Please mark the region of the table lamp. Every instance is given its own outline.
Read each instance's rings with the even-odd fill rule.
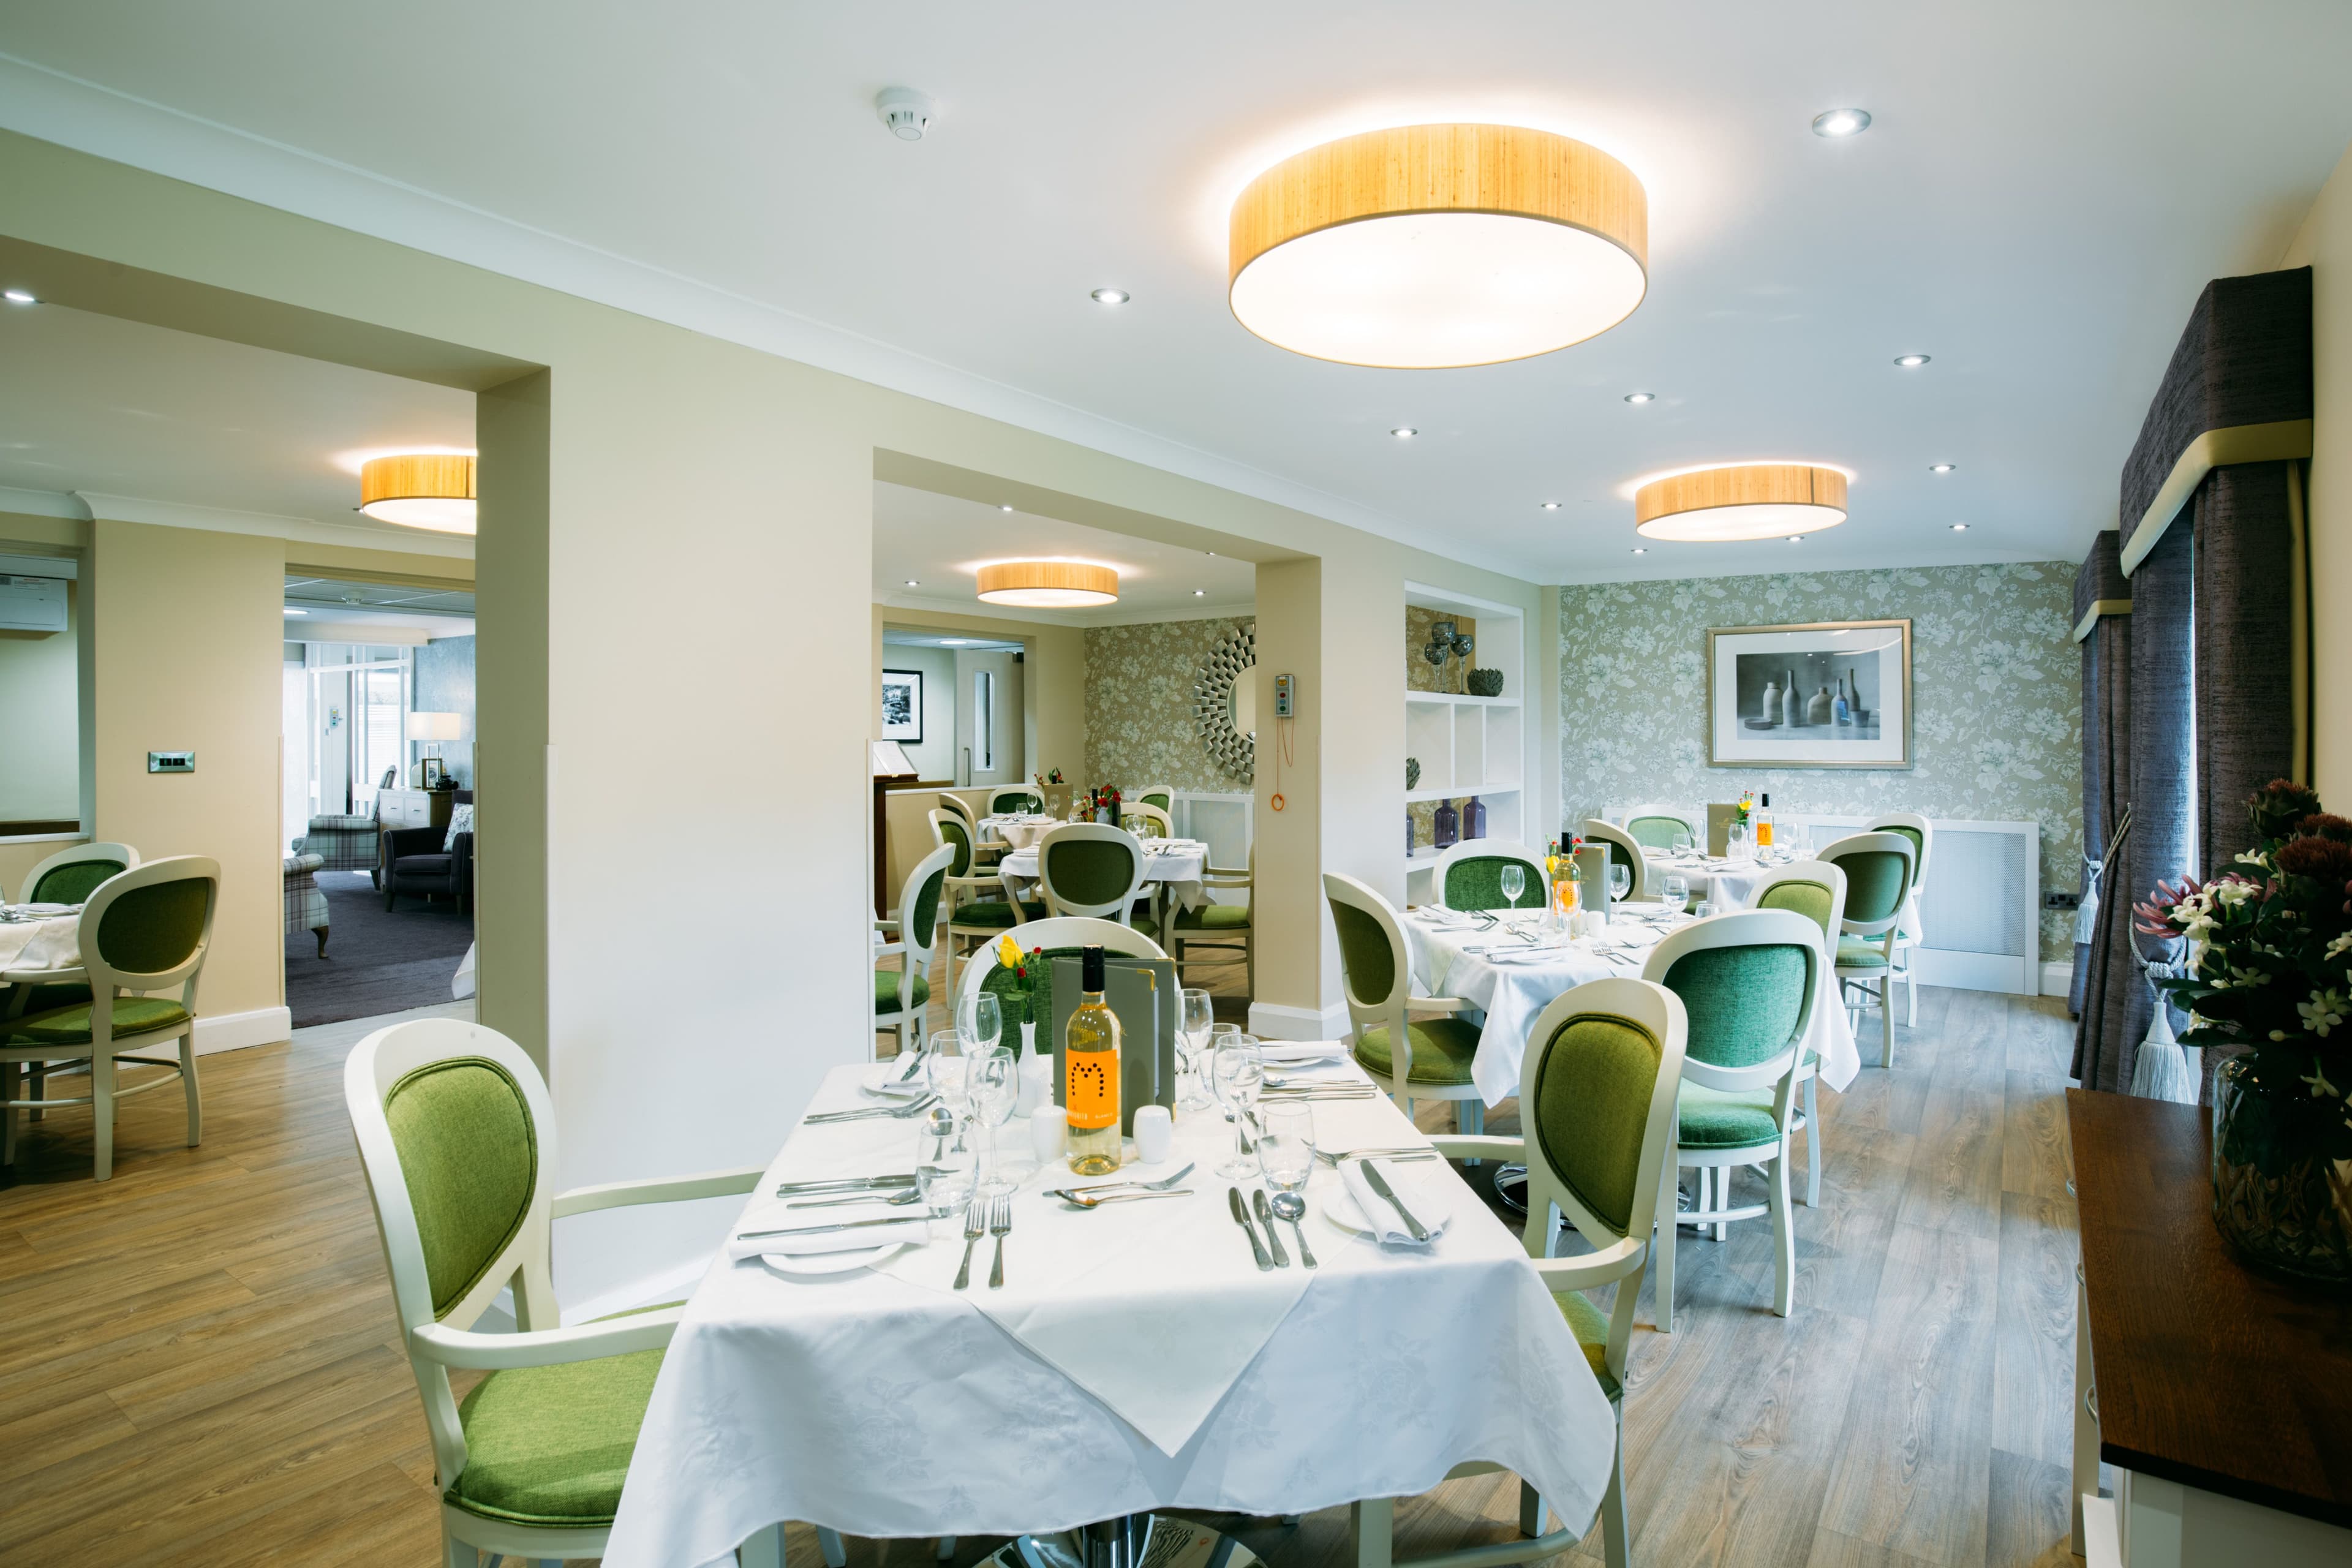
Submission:
[[[407,737],[411,742],[427,743],[430,748],[425,755],[437,759],[441,756],[440,743],[458,740],[461,734],[461,716],[456,712],[418,710],[410,712],[407,721]]]

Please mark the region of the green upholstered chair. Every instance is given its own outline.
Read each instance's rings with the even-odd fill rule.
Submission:
[[[1804,1037],[1827,980],[1822,929],[1805,914],[1778,909],[1738,910],[1696,921],[1670,934],[1654,948],[1643,975],[1674,992],[1683,1002],[1688,1031],[1678,1110],[1676,1163],[1699,1172],[1699,1190],[1692,1207],[1678,1214],[1660,1234],[1654,1313],[1661,1332],[1673,1330],[1675,1238],[1680,1225],[1722,1227],[1736,1220],[1770,1215],[1775,1245],[1775,1314],[1787,1317],[1793,1306],[1794,1238],[1787,1172],[1791,1113]],[[1767,1177],[1767,1203],[1737,1207],[1729,1199],[1731,1173],[1742,1165],[1759,1167]]]
[[[939,809],[950,812],[962,820],[972,844],[976,868],[983,868],[993,864],[1012,848],[1005,841],[989,838],[978,825],[978,816],[970,801],[952,792],[941,791],[937,797]]]
[[[1130,826],[1140,836],[1148,837],[1172,838],[1175,835],[1172,819],[1165,808],[1141,801],[1121,805],[1121,826]]]
[[[1678,1086],[1684,1070],[1686,1025],[1683,1004],[1671,991],[1643,980],[1612,977],[1585,984],[1554,998],[1531,1026],[1521,1070],[1520,1102],[1528,1134],[1518,1138],[1438,1136],[1434,1145],[1449,1157],[1523,1163],[1528,1170],[1525,1245],[1607,1398],[1616,1421],[1617,1453],[1599,1511],[1608,1568],[1626,1568],[1630,1546],[1624,1477],[1623,1395],[1631,1337],[1644,1272],[1673,1229],[1671,1184]],[[1522,1481],[1519,1528],[1525,1537],[1507,1556],[1489,1547],[1398,1565],[1406,1568],[1433,1563],[1486,1563],[1531,1560],[1569,1550],[1583,1533],[1580,1521],[1540,1534],[1548,1511],[1540,1497]],[[1375,1499],[1354,1504],[1358,1541],[1374,1545],[1370,1568],[1385,1563],[1393,1511],[1392,1500]],[[1563,1215],[1592,1250],[1574,1257],[1554,1257]],[[1606,1314],[1582,1292],[1613,1283],[1613,1308]],[[1448,1478],[1494,1471],[1499,1466],[1476,1460],[1456,1468]]]
[[[1412,994],[1409,949],[1394,910],[1378,892],[1355,879],[1330,872],[1322,879],[1341,955],[1343,989],[1352,1023],[1354,1058],[1410,1119],[1414,1100],[1454,1100],[1461,1131],[1483,1131],[1484,1099],[1471,1078],[1481,1027],[1460,1016],[1472,1008],[1461,999]]]
[[[1541,858],[1531,848],[1518,844],[1481,838],[1458,842],[1439,855],[1433,874],[1438,906],[1451,910],[1465,911],[1509,909],[1514,905],[1502,892],[1497,879],[1505,864],[1517,863],[1524,868],[1525,883],[1517,900],[1517,908],[1541,910],[1546,905],[1549,883]]]
[[[1165,784],[1150,784],[1127,793],[1125,799],[1150,805],[1162,813],[1172,816],[1174,792],[1171,785]]]
[[[1576,831],[1590,844],[1601,844],[1609,847],[1611,865],[1625,864],[1631,868],[1632,884],[1626,901],[1655,901],[1657,898],[1646,857],[1643,854],[1641,845],[1622,828],[1599,818],[1587,818]]]
[[[1044,796],[1029,784],[997,787],[987,795],[989,815],[1041,814],[1044,808]]]
[[[1822,928],[1824,952],[1833,951],[1840,935],[1845,895],[1844,873],[1834,865],[1822,860],[1801,860],[1780,867],[1756,884],[1749,896],[1748,908],[1789,910],[1806,916]],[[1797,1068],[1803,1100],[1795,1119],[1807,1133],[1809,1161],[1806,1202],[1809,1206],[1819,1206],[1823,1155],[1818,1102],[1819,1059],[1810,1049],[1801,1054]]]
[[[874,970],[874,1032],[896,1031],[900,1054],[923,1042],[933,952],[946,913],[945,883],[955,852],[951,845],[939,845],[911,869],[903,886],[896,917],[875,922],[886,942],[873,950],[876,961],[899,960],[897,968],[878,967]]]
[[[1028,921],[1011,935],[1025,950],[1041,949],[1046,958],[1076,955],[1087,945],[1101,945],[1107,952],[1155,959],[1169,956],[1149,935],[1113,921],[1090,917],[1049,917]],[[996,945],[992,941],[976,949],[965,963],[957,994],[957,1018],[969,1016],[971,999],[982,991],[1006,992],[1011,988],[999,965]],[[1036,1044],[1041,1052],[1051,1054],[1055,1044],[1048,1038],[1052,1004],[1050,969],[1039,979],[1033,997],[1040,1016]],[[1018,1037],[1014,1014],[1008,1004],[1003,1044],[1013,1044]]]
[[[1052,915],[1126,920],[1143,886],[1143,857],[1134,837],[1121,828],[1104,824],[1057,825],[1038,842],[1039,886]]]
[[[110,842],[93,842],[68,847],[35,864],[20,890],[19,902],[82,904],[105,879],[141,864],[137,850],[127,845]],[[77,981],[14,987],[0,985],[0,1019],[89,1002],[92,994],[89,986]],[[36,1104],[28,1114],[36,1122],[41,1119],[47,1064],[38,1058],[23,1062],[26,1098]]]
[[[1014,899],[1003,875],[979,868],[968,824],[962,816],[942,809],[928,814],[936,844],[954,850],[944,886],[949,937],[947,983],[953,989],[960,942],[965,939],[988,941],[1027,921],[1044,917],[1048,912],[1043,901]]]
[[[1847,895],[1835,956],[1835,976],[1858,1034],[1863,997],[1875,985],[1882,1019],[1882,1068],[1893,1066],[1891,991],[1894,979],[1894,948],[1916,873],[1916,849],[1913,839],[1898,832],[1864,832],[1839,839],[1817,852],[1817,859],[1837,865],[1847,879]]]
[[[71,1005],[16,1013],[0,1025],[0,1161],[13,1161],[17,1111],[89,1104],[94,1117],[94,1179],[111,1178],[116,1100],[178,1080],[184,1086],[189,1146],[201,1142],[201,1104],[193,1043],[197,988],[209,947],[220,873],[216,860],[186,855],[152,861],[114,875],[89,893],[78,923],[81,967],[70,970],[10,972],[0,976],[16,998],[55,985],[87,985],[90,996]],[[90,1094],[68,1099],[19,1100],[17,1080],[25,1064],[41,1062],[49,1076],[88,1071]],[[170,1069],[135,1085],[118,1087],[118,1068],[128,1064]],[[133,1054],[167,1047],[177,1040],[176,1060]]]
[[[1918,904],[1929,873],[1934,835],[1933,824],[1922,815],[1912,813],[1887,813],[1864,822],[1863,832],[1892,831],[1914,840],[1916,850],[1910,889],[1890,955],[1892,972],[1889,984],[1902,984],[1906,994],[1906,1026],[1916,1026],[1917,982],[1914,966],[1914,952],[1920,944],[1922,931]]]
[[[1683,813],[1667,807],[1646,805],[1629,812],[1623,829],[1639,846],[1671,850],[1676,835],[1686,837],[1692,844],[1703,849],[1705,846],[1704,836]]]
[[[455,1019],[425,1019],[374,1031],[351,1052],[343,1079],[346,1100],[388,1268],[400,1335],[422,1398],[439,1491],[446,1564],[475,1568],[484,1552],[543,1562],[602,1556],[661,1360],[683,1311],[682,1302],[562,1328],[551,1281],[552,1220],[610,1208],[750,1194],[763,1173],[760,1167],[554,1192],[554,1120],[544,1080],[526,1054],[499,1032]],[[472,1326],[510,1284],[518,1332],[481,1333]],[[746,1543],[744,1558],[781,1563],[779,1526]],[[451,1368],[488,1371],[461,1402],[450,1385]],[[838,1536],[819,1531],[828,1563],[844,1562]]]
[[[1254,890],[1255,846],[1252,843],[1245,868],[1238,870],[1208,866],[1202,882],[1207,893],[1240,891],[1245,896],[1241,903],[1203,902],[1198,909],[1181,909],[1171,896],[1164,903],[1160,942],[1177,965],[1180,975],[1186,962],[1202,962],[1187,956],[1193,947],[1206,948],[1222,955],[1215,962],[1229,962],[1223,956],[1238,947],[1244,965],[1246,994],[1255,996]]]

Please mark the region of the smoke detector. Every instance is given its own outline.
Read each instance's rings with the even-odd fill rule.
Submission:
[[[883,122],[898,139],[910,142],[921,140],[935,109],[934,101],[929,95],[909,88],[889,88],[877,94],[875,105]]]

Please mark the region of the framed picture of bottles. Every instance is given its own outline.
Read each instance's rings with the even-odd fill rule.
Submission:
[[[1786,626],[1709,629],[1707,636],[1708,764],[1720,767],[1907,769],[1913,765],[1911,740],[1911,621],[1907,618]]]

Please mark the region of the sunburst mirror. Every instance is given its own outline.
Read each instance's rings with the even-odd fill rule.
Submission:
[[[1255,667],[1255,642],[1253,631],[1237,627],[1220,639],[1202,660],[1193,695],[1195,723],[1206,751],[1221,769],[1245,785],[1254,784],[1255,714],[1255,680],[1250,678]]]

